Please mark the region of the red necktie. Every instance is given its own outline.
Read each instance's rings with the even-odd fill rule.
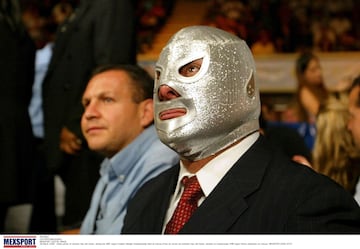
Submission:
[[[174,212],[172,217],[168,223],[165,230],[165,234],[177,234],[188,220],[197,208],[197,203],[203,194],[203,193],[196,176],[189,177],[185,176],[181,181],[184,186],[184,191]]]

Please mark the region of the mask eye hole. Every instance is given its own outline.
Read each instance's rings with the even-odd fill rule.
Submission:
[[[185,77],[191,77],[195,75],[199,72],[202,65],[203,59],[204,58],[199,58],[201,59],[197,59],[183,66],[179,69],[179,74]]]

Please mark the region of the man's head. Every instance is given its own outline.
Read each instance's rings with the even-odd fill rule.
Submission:
[[[348,128],[351,132],[353,136],[355,142],[359,149],[360,149],[360,76],[358,76],[353,82],[353,83],[350,89],[349,100],[349,108],[350,118],[348,124]]]
[[[260,102],[258,89],[254,82],[255,64],[250,50],[244,41],[237,37],[220,29],[206,26],[195,26],[182,29],[174,35],[163,49],[156,64],[156,73],[154,97],[155,109],[155,123],[160,140],[179,153],[182,157],[191,161],[196,161],[211,156],[240,140],[249,134],[259,129]]]
[[[95,71],[88,84],[83,95],[82,102],[84,107],[84,111],[81,122],[82,131],[87,141],[90,148],[103,154],[108,157],[111,157],[130,143],[148,126],[153,123],[153,80],[146,71],[137,66],[129,65],[111,65],[99,68]]]

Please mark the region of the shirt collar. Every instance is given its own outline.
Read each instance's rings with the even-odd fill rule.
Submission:
[[[128,145],[116,154],[111,158],[106,158],[102,163],[100,171],[101,176],[109,175],[109,181],[117,177],[120,181],[124,181],[126,177],[140,158],[157,137],[156,132],[154,125],[148,127],[140,134]]]
[[[202,168],[196,173],[197,178],[204,193],[205,197],[207,197],[230,169],[235,163],[255,142],[259,136],[259,132],[255,132],[245,138],[239,143],[231,147],[211,160]],[[180,160],[180,168],[178,181],[177,186],[175,193],[178,193],[181,188],[180,180],[185,176],[189,176],[194,175],[187,171],[182,162]]]

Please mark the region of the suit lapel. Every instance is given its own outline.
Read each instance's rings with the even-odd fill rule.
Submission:
[[[179,164],[162,173],[162,174],[157,177],[155,181],[151,183],[151,188],[143,188],[139,190],[147,193],[141,193],[141,198],[137,199],[134,203],[134,207],[133,212],[127,213],[128,219],[132,223],[126,224],[127,228],[125,229],[127,233],[137,233],[138,231],[142,231],[142,233],[149,233],[153,234],[162,232],[163,225],[171,196],[175,190],[179,171]]]
[[[262,181],[270,156],[264,149],[264,143],[263,138],[260,137],[257,141],[234,165],[197,210],[181,231],[181,233],[222,233],[228,231],[232,225],[241,215],[247,208],[247,204],[246,197],[248,196],[258,189]]]
[[[163,181],[158,190],[158,201],[157,205],[154,201],[154,204],[159,206],[155,207],[156,210],[157,208],[159,215],[159,217],[155,217],[155,225],[156,229],[154,229],[160,233],[161,233],[163,228],[164,223],[166,214],[168,209],[170,200],[175,190],[177,182],[180,167],[179,163],[178,165],[172,168],[168,174],[163,177]]]

